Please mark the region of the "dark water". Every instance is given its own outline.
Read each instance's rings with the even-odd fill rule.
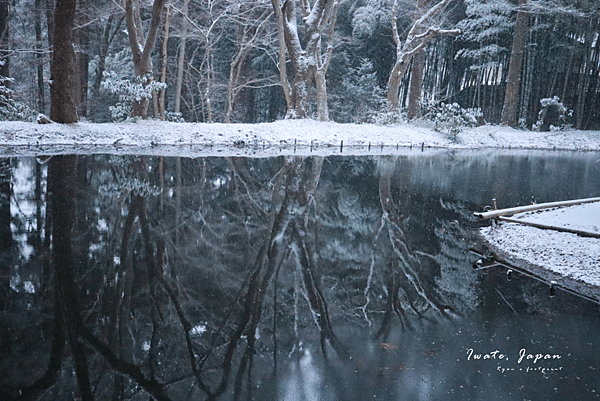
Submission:
[[[500,207],[595,196],[600,193],[600,154],[590,153],[413,152],[402,156],[302,158],[171,158],[105,155],[7,159],[0,161],[0,240],[2,245],[0,279],[0,399],[197,400],[521,400],[596,399],[600,394],[600,306],[559,290],[552,298],[546,284],[518,274],[509,280],[504,269],[473,270],[472,263],[478,258],[469,251],[478,223],[471,215],[496,197]]]

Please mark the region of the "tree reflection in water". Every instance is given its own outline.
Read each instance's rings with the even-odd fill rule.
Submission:
[[[381,221],[376,238],[380,236],[382,231],[387,228],[387,235],[391,249],[387,254],[384,264],[387,268],[385,274],[385,284],[387,299],[385,311],[381,326],[377,333],[376,337],[385,337],[389,334],[392,315],[397,315],[403,325],[410,325],[405,313],[413,313],[420,318],[439,317],[449,317],[448,311],[450,308],[437,301],[434,295],[429,293],[422,284],[418,273],[414,266],[419,258],[410,250],[403,226],[405,220],[408,216],[402,214],[401,204],[396,204],[392,195],[391,178],[396,167],[396,160],[392,157],[383,157],[378,160],[379,182],[379,195],[382,212]],[[405,198],[409,195],[400,191],[399,199]]]
[[[277,159],[122,157],[102,156],[54,156],[45,165],[34,161],[31,169],[32,227],[28,232],[13,216],[13,233],[2,223],[3,258],[20,270],[3,271],[0,373],[0,400],[63,399],[235,399],[363,399],[377,394],[391,399],[405,393],[410,399],[425,376],[451,382],[455,368],[439,367],[434,371],[414,358],[454,361],[462,348],[438,356],[439,349],[421,337],[441,335],[447,341],[457,341],[443,334],[461,317],[481,307],[480,273],[472,270],[466,237],[471,205],[419,192],[415,179],[426,169],[400,157],[357,158],[283,157]],[[29,279],[37,291],[20,291],[15,276]],[[2,186],[1,216],[5,215],[11,187]],[[18,258],[16,246],[23,247],[23,238],[32,248],[31,255]],[[2,162],[2,177],[11,177],[10,162]],[[497,304],[486,303],[483,313],[497,314]],[[546,307],[537,298],[534,309]],[[456,383],[439,387],[443,393]]]

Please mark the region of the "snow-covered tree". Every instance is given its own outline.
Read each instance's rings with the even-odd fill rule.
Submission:
[[[119,96],[119,102],[114,106],[110,106],[111,116],[114,121],[122,121],[130,117],[143,117],[133,113],[132,105],[147,102],[152,98],[153,94],[165,89],[167,84],[154,81],[151,75],[139,77],[137,76],[132,79],[123,78],[113,71],[105,71],[102,86],[110,92]]]
[[[440,14],[449,6],[451,0],[442,0],[425,11],[418,17],[412,25],[404,42],[401,40],[397,24],[397,15],[399,7],[399,0],[394,0],[392,11],[392,28],[394,41],[396,45],[396,61],[389,77],[387,98],[390,104],[393,108],[399,108],[399,98],[398,98],[401,81],[409,66],[411,60],[417,53],[421,52],[433,37],[443,34],[457,34],[461,31],[457,29],[444,29],[439,25],[435,23],[435,18],[439,18]]]
[[[509,52],[509,44],[508,39],[514,23],[511,17],[513,7],[508,0],[464,0],[466,8],[466,18],[459,22],[458,27],[461,31],[459,38],[467,45],[456,53],[456,57],[468,59],[472,64],[471,69],[483,69],[492,64],[498,63],[499,56]]]
[[[373,63],[367,59],[363,59],[358,67],[351,69],[349,73],[344,77],[341,84],[333,90],[332,97],[335,101],[332,109],[335,113],[334,117],[337,122],[348,122],[359,123],[370,122],[374,113],[382,108],[385,102],[385,92],[379,87],[376,74],[373,69]]]
[[[136,76],[146,85],[152,81],[152,66],[151,53],[154,47],[162,12],[165,4],[167,0],[154,0],[152,8],[152,12],[150,24],[146,36],[144,36],[142,24],[141,11],[142,3],[138,0],[124,0],[126,19],[126,23],[129,39],[130,46],[132,51]],[[139,100],[134,100],[132,107],[132,112],[134,117],[139,117],[146,118],[149,104],[148,98],[142,98]]]
[[[339,4],[338,0],[317,0],[311,5],[308,0],[296,1],[298,0],[272,0],[273,6],[278,23],[279,43],[279,61],[280,75],[288,107],[287,118],[304,118],[308,115],[310,90],[314,79],[317,93],[317,115],[320,120],[329,120],[327,97],[326,75],[332,56],[334,31]],[[290,59],[292,68],[291,86],[288,80],[284,54],[286,49]],[[304,28],[303,34],[299,34],[298,27],[299,20]]]

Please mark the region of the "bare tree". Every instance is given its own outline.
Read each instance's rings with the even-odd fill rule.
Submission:
[[[41,0],[35,0],[35,29],[36,43],[35,43],[37,67],[37,76],[38,98],[37,108],[41,112],[45,112],[44,110],[46,105],[45,100],[44,67],[44,57],[42,41],[42,11]]]
[[[162,47],[161,52],[161,56],[162,62],[160,83],[166,83],[167,63],[167,57],[168,43],[170,23],[170,19],[171,9],[170,5],[167,5],[165,15],[164,34]],[[164,87],[159,93],[159,112],[161,120],[166,120],[165,107],[165,97],[166,91]]]
[[[233,111],[238,95],[242,89],[249,87],[247,86],[258,84],[264,80],[263,78],[243,80],[242,71],[250,53],[257,45],[261,39],[265,39],[264,30],[273,12],[264,8],[259,5],[246,6],[242,5],[243,9],[237,14],[232,17],[238,26],[239,38],[236,44],[237,50],[230,64],[229,79],[227,87],[227,102],[225,118],[225,123],[230,123]]]
[[[174,113],[180,113],[181,97],[183,78],[184,66],[186,45],[188,33],[188,23],[189,15],[188,17],[189,7],[189,0],[184,0],[184,4],[182,10],[183,19],[181,36],[180,43],[178,50],[177,75],[176,85],[175,100],[175,106]]]
[[[393,36],[396,47],[396,61],[390,75],[388,82],[388,91],[387,96],[389,104],[394,108],[399,108],[399,90],[402,79],[410,64],[411,59],[418,53],[423,50],[432,38],[440,34],[458,34],[461,32],[457,29],[443,29],[438,26],[434,25],[432,19],[437,16],[445,10],[449,4],[451,0],[442,0],[428,10],[419,18],[415,21],[410,30],[404,43],[401,42],[396,20],[396,16],[398,11],[398,0],[394,0],[392,11],[392,22]]]
[[[280,74],[288,106],[287,118],[303,118],[307,117],[309,106],[309,92],[314,78],[317,92],[317,115],[320,120],[329,120],[327,100],[326,75],[333,51],[333,36],[339,2],[334,0],[316,0],[312,7],[308,0],[302,0],[299,6],[295,0],[284,0],[282,4],[277,0],[272,0],[273,7],[277,18],[280,42]],[[286,49],[291,62],[293,75],[291,86],[288,82],[287,75],[283,69],[284,65],[282,54]],[[301,41],[297,28],[298,12],[298,5],[304,22],[305,32]],[[323,38],[328,38],[327,46],[323,46]],[[282,35],[285,43],[285,49],[282,48]]]
[[[115,37],[121,28],[121,25],[124,19],[124,15],[118,16],[118,14],[111,12],[108,17],[106,23],[101,31],[101,36],[99,40],[98,53],[98,62],[96,68],[95,79],[92,88],[92,105],[93,113],[96,113],[100,105],[97,104],[104,72],[106,67],[106,60],[108,56],[110,47]]]
[[[141,5],[139,0],[124,0],[126,16],[126,24],[129,38],[129,42],[133,55],[133,59],[136,77],[140,79],[144,85],[148,85],[152,80],[152,64],[151,55],[158,31],[162,11],[165,5],[167,0],[154,0],[152,11],[152,15],[148,32],[145,38],[143,32],[141,14]],[[134,101],[132,105],[132,116],[146,118],[149,104],[149,100],[146,98],[139,101]]]
[[[9,0],[0,0],[0,72],[0,76],[7,78],[9,77],[9,31],[10,9]],[[10,96],[10,91],[7,87],[8,83],[5,79],[4,84],[0,86],[0,93],[3,97],[2,103],[6,102]]]

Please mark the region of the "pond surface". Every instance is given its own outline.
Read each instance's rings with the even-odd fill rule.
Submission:
[[[199,400],[453,400],[594,399],[600,397],[600,306],[560,290],[550,298],[548,285],[520,274],[508,276],[505,268],[472,269],[477,256],[469,251],[479,222],[471,215],[497,197],[499,207],[596,196],[600,193],[600,154],[591,153],[468,151],[423,153],[416,151],[397,156],[240,158],[177,158],[99,155],[1,159],[0,233],[2,266],[0,272],[0,399]]]

